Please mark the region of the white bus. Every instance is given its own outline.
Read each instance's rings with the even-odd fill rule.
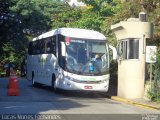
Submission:
[[[106,37],[102,34],[96,31],[83,29],[73,28],[58,28],[60,29],[53,30],[45,33],[35,38],[29,43],[27,59],[27,79],[32,81],[33,86],[39,83],[51,86],[56,90],[60,89],[67,90],[78,90],[95,91],[108,92],[110,74],[109,76],[109,46],[107,43]]]

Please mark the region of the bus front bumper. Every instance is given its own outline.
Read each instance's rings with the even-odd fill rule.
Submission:
[[[65,90],[78,90],[82,91],[80,90],[85,91],[95,91],[102,92],[106,92],[108,91],[109,83],[109,79],[106,80],[102,82],[96,83],[91,83],[93,84],[89,83],[80,83],[72,81],[67,79],[65,79],[61,80],[63,79],[59,80],[57,84],[57,88],[59,88]]]

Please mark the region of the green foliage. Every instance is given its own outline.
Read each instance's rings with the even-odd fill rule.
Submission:
[[[159,32],[160,34],[160,26],[159,28],[160,24],[160,17],[159,12],[160,14],[160,7],[155,9],[154,10],[154,11],[149,13],[148,17],[149,15],[149,21],[152,21],[154,25],[154,32],[155,38],[160,37],[160,36]],[[158,34],[159,34],[159,35],[158,35]]]
[[[61,7],[65,4],[57,0],[52,0],[54,1],[48,0],[43,1],[35,0],[5,0],[1,2],[2,7],[0,8],[1,12],[0,27],[0,33],[2,34],[0,37],[0,59],[3,63],[9,60],[13,62],[18,66],[20,66],[22,60],[26,53],[28,42],[30,40],[34,37],[40,34],[49,30],[53,26],[51,26],[53,18],[55,13],[57,13],[61,12]]]
[[[157,98],[157,94],[154,94],[156,93],[151,90],[148,90],[148,96],[147,97],[152,101],[157,101],[158,99]]]
[[[101,17],[99,17],[94,13],[90,11],[86,12],[88,13],[82,14],[82,17],[78,20],[74,22],[71,24],[69,25],[72,27],[82,28],[86,29],[90,29],[94,30],[101,31],[101,27],[103,22],[103,18]]]
[[[142,4],[143,4],[144,9],[149,13],[154,11],[155,9],[160,7],[160,1],[158,0],[144,0]]]
[[[21,27],[23,28],[23,32],[32,36],[36,36],[51,29],[50,23],[51,24],[53,18],[52,15],[55,12],[57,12],[57,6],[60,4],[55,1],[48,0],[42,1],[41,2],[38,0],[17,0],[16,5],[10,8],[13,12],[17,13],[19,17],[20,17],[22,22]]]
[[[52,23],[51,27],[52,25],[52,28],[57,29],[55,28],[66,27],[71,27],[73,23],[74,22],[80,19],[81,17],[81,9],[77,8],[71,7],[67,4],[64,4],[58,9],[61,10],[53,15]]]
[[[1,5],[0,12],[1,10],[0,19],[0,52],[0,59],[1,63],[4,63],[9,60],[12,62],[16,62],[15,61],[21,59],[16,57],[17,53],[21,55],[22,52],[20,51],[19,53],[19,50],[22,50],[23,52],[24,48],[25,40],[24,36],[21,31],[21,27],[20,26],[21,22],[17,14],[10,10],[10,7],[14,6],[16,1],[17,0],[3,0],[2,2],[1,0]],[[24,41],[21,41],[22,40]]]
[[[131,17],[138,17],[138,15],[140,11],[140,4],[139,4],[135,2],[126,2],[124,3],[120,3],[117,5],[120,10],[118,9],[119,11],[116,12],[110,16],[106,17],[106,18],[102,26],[103,26],[102,30],[104,34],[108,37],[109,43],[113,43],[111,44],[116,45],[116,38],[113,32],[111,31],[110,26],[117,23],[121,21],[123,21]]]
[[[3,53],[3,58],[4,56],[3,61],[3,62],[5,61],[9,61],[8,60],[12,62],[14,62],[14,57],[13,57],[15,53],[15,49],[13,48],[11,43],[9,41],[8,43],[4,43],[2,47]]]
[[[152,80],[150,84],[151,88],[149,89],[147,95],[148,93],[148,97],[150,100],[160,102],[160,71],[159,73],[160,69],[160,48],[158,48],[157,58],[156,63],[153,64],[152,68],[153,70],[151,74],[153,75],[153,78],[150,79]],[[151,72],[150,68],[151,69],[150,67],[148,71]]]
[[[115,13],[119,12],[120,8],[121,10],[120,1],[118,0],[82,0],[84,3],[91,6],[91,8],[90,8],[93,13],[94,11],[97,15],[102,17],[102,16],[106,17],[107,16],[111,16]]]
[[[147,92],[147,97],[152,101],[156,102],[160,102],[160,81],[158,85],[157,84],[155,81],[151,81],[153,82],[150,84],[152,84],[152,88],[150,88]]]

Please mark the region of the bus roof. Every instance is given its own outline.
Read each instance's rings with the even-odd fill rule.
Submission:
[[[99,32],[92,30],[83,29],[75,28],[61,28],[53,30],[52,30],[43,34],[42,34],[39,36],[33,39],[33,41],[40,39],[41,39],[53,36],[53,35],[60,34],[68,37],[79,38],[94,39],[106,40],[106,37],[102,34]]]

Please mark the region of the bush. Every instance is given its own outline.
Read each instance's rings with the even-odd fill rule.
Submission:
[[[150,82],[151,85],[149,86],[151,86],[149,90],[147,91],[148,93],[148,95],[147,95],[150,100],[153,101],[160,102],[160,71],[159,73],[160,69],[160,48],[158,48],[157,56],[157,60],[156,63],[154,63],[152,67],[153,67],[153,72],[152,70],[153,78],[153,79],[151,83]],[[151,69],[150,67],[149,69]]]

